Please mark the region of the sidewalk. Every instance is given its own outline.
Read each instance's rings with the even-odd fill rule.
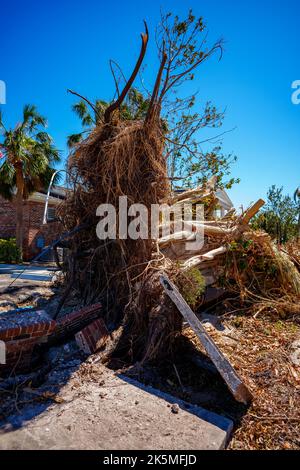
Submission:
[[[61,390],[56,399],[59,403],[54,404],[33,419],[34,409],[32,405],[22,410],[22,416],[10,417],[7,429],[21,425],[20,429],[10,432],[0,431],[0,450],[58,449],[113,450],[149,449],[166,450],[215,450],[224,448],[232,430],[232,422],[224,417],[174,398],[157,390],[134,381],[122,375],[115,376],[114,372],[99,364],[101,381],[89,381],[87,375],[82,381],[78,370]]]
[[[37,281],[44,281],[49,282],[57,269],[58,268],[41,265],[22,265],[4,264],[0,264],[0,276],[3,275],[7,276],[13,279],[19,276],[19,279],[23,279]]]

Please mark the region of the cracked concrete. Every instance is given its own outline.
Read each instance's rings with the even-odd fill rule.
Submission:
[[[70,378],[68,382],[55,397],[56,402],[45,409],[40,403],[36,405],[36,410],[32,409],[32,405],[22,410],[22,416],[12,416],[0,432],[0,450],[49,449],[121,450],[142,449],[177,450],[224,449],[232,429],[232,422],[224,417],[187,403],[121,375],[117,374],[98,363],[95,372],[84,363]]]

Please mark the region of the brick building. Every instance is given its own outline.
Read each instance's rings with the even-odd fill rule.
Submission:
[[[24,202],[23,209],[23,234],[24,238],[23,245],[23,260],[32,260],[44,247],[48,245],[58,237],[62,230],[60,223],[55,221],[51,222],[56,218],[55,213],[57,207],[65,196],[65,189],[60,187],[53,187],[49,198],[48,209],[48,223],[43,226],[43,220],[46,198],[46,194],[39,192],[34,193]],[[4,238],[15,237],[16,231],[16,210],[14,201],[7,201],[0,196],[0,238]]]

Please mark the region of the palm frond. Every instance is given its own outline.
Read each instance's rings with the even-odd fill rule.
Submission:
[[[109,105],[106,101],[100,100],[96,100],[95,105],[95,106],[97,110],[97,116],[95,116],[95,119],[98,123],[98,121],[103,119],[105,111]]]
[[[13,166],[6,160],[2,165],[0,168],[0,195],[6,199],[11,200],[14,194],[15,186],[16,183],[15,178],[15,170]]]
[[[88,107],[87,106],[85,102],[81,100],[73,105],[72,108],[76,115],[81,119],[82,119],[88,115],[89,115]]]
[[[0,186],[0,194],[3,198],[8,200],[10,201],[12,200],[15,193],[14,190],[14,186],[13,188],[10,184],[2,183],[1,181]]]
[[[33,132],[34,130],[40,126],[42,127],[46,127],[47,126],[47,122],[46,118],[39,114],[35,105],[30,105],[28,104],[24,106],[23,111],[23,121],[21,125],[21,129],[28,128],[29,132]]]
[[[3,149],[6,158],[0,169],[0,194],[6,198],[10,199],[14,194],[16,183],[16,169],[21,167],[24,185],[23,196],[25,198],[34,191],[38,190],[49,181],[54,171],[52,165],[60,161],[60,153],[53,144],[52,137],[45,131],[46,119],[38,113],[36,107],[32,105],[25,105],[23,111],[23,122],[12,129],[5,131],[1,144],[1,150]]]
[[[1,108],[0,111],[0,129],[4,129],[5,130],[3,119],[3,113]]]
[[[73,134],[69,136],[68,135],[67,144],[70,149],[71,148],[72,148],[77,144],[83,139],[83,133],[79,133],[77,134]]]
[[[12,183],[14,178],[15,172],[15,170],[12,164],[6,160],[2,165],[0,168],[0,180],[1,184],[7,183],[10,184]]]
[[[94,124],[95,124],[95,122],[91,116],[91,115],[87,114],[89,115],[84,116],[82,119],[82,125],[86,127],[91,126]]]
[[[51,143],[52,141],[52,139],[47,132],[43,131],[41,131],[37,133],[35,137],[37,141],[41,142],[42,143]]]

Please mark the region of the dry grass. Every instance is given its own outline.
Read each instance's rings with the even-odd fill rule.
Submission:
[[[232,336],[225,336],[215,330],[209,332],[222,351],[228,358],[253,394],[254,399],[252,404],[237,427],[228,449],[258,450],[279,449],[300,449],[300,410],[299,406],[300,392],[300,367],[295,366],[290,359],[291,345],[295,340],[300,338],[300,330],[299,321],[288,321],[274,320],[267,316],[258,319],[241,315],[231,315],[226,318],[226,325],[233,328]],[[187,330],[185,333],[198,349],[202,349],[196,336],[191,330]]]

